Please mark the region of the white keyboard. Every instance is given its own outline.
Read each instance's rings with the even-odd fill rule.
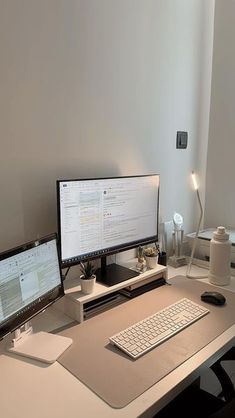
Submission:
[[[110,342],[122,350],[127,354],[134,359],[136,359],[171,337],[202,317],[209,313],[208,309],[186,298],[183,298],[175,303],[138,322],[109,338]]]

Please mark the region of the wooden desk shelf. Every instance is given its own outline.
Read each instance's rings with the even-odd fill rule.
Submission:
[[[80,279],[66,279],[64,285],[65,283],[65,296],[61,300],[56,303],[56,307],[61,310],[67,315],[80,323],[84,321],[84,308],[87,303],[98,299],[106,295],[110,295],[132,284],[140,282],[146,278],[153,276],[162,277],[167,279],[167,266],[157,265],[156,268],[148,270],[135,277],[117,284],[113,286],[108,287],[102,284],[103,283],[96,282],[94,291],[92,294],[86,295],[81,291]],[[136,265],[137,261],[136,259],[132,259],[125,263],[125,267],[133,268]],[[123,297],[121,300],[116,302],[118,303],[128,299]],[[111,301],[109,305],[111,305]]]

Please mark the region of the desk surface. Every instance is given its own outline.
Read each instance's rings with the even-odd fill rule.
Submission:
[[[137,416],[151,417],[185,387],[197,378],[204,369],[208,367],[233,345],[235,337],[235,324],[226,331],[164,378],[124,408],[120,409],[113,409],[66,370],[57,362],[49,366],[29,359],[25,359],[4,353],[4,340],[0,345],[0,366],[2,382],[1,389],[1,415],[5,418],[37,418],[41,417],[62,418],[66,416],[73,418],[80,416],[87,418],[95,416],[105,418],[139,417]],[[35,319],[35,328],[42,328],[49,331],[70,323],[71,319],[59,312],[54,308],[49,308],[46,312]],[[169,268],[169,277],[185,273],[185,267],[176,269]],[[235,292],[235,278],[232,278],[231,285],[224,287]],[[201,269],[193,266],[191,274],[201,274]]]

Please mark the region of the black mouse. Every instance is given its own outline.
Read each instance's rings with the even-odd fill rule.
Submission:
[[[201,296],[201,300],[205,302],[207,302],[216,305],[224,305],[226,301],[226,299],[221,293],[214,291],[205,291]]]

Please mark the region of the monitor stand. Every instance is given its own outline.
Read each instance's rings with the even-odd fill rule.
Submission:
[[[101,268],[99,268],[96,272],[96,277],[97,281],[107,286],[112,286],[116,284],[120,283],[129,279],[135,277],[139,275],[139,272],[130,269],[116,264],[115,263],[107,265],[106,260],[106,256],[102,256],[101,259]]]
[[[8,347],[8,351],[12,352],[19,355],[31,358],[47,363],[54,363],[60,356],[72,343],[72,339],[65,337],[45,332],[41,332],[33,333],[32,326],[27,322],[23,327],[16,330],[15,333],[15,338],[12,339],[12,346]]]

